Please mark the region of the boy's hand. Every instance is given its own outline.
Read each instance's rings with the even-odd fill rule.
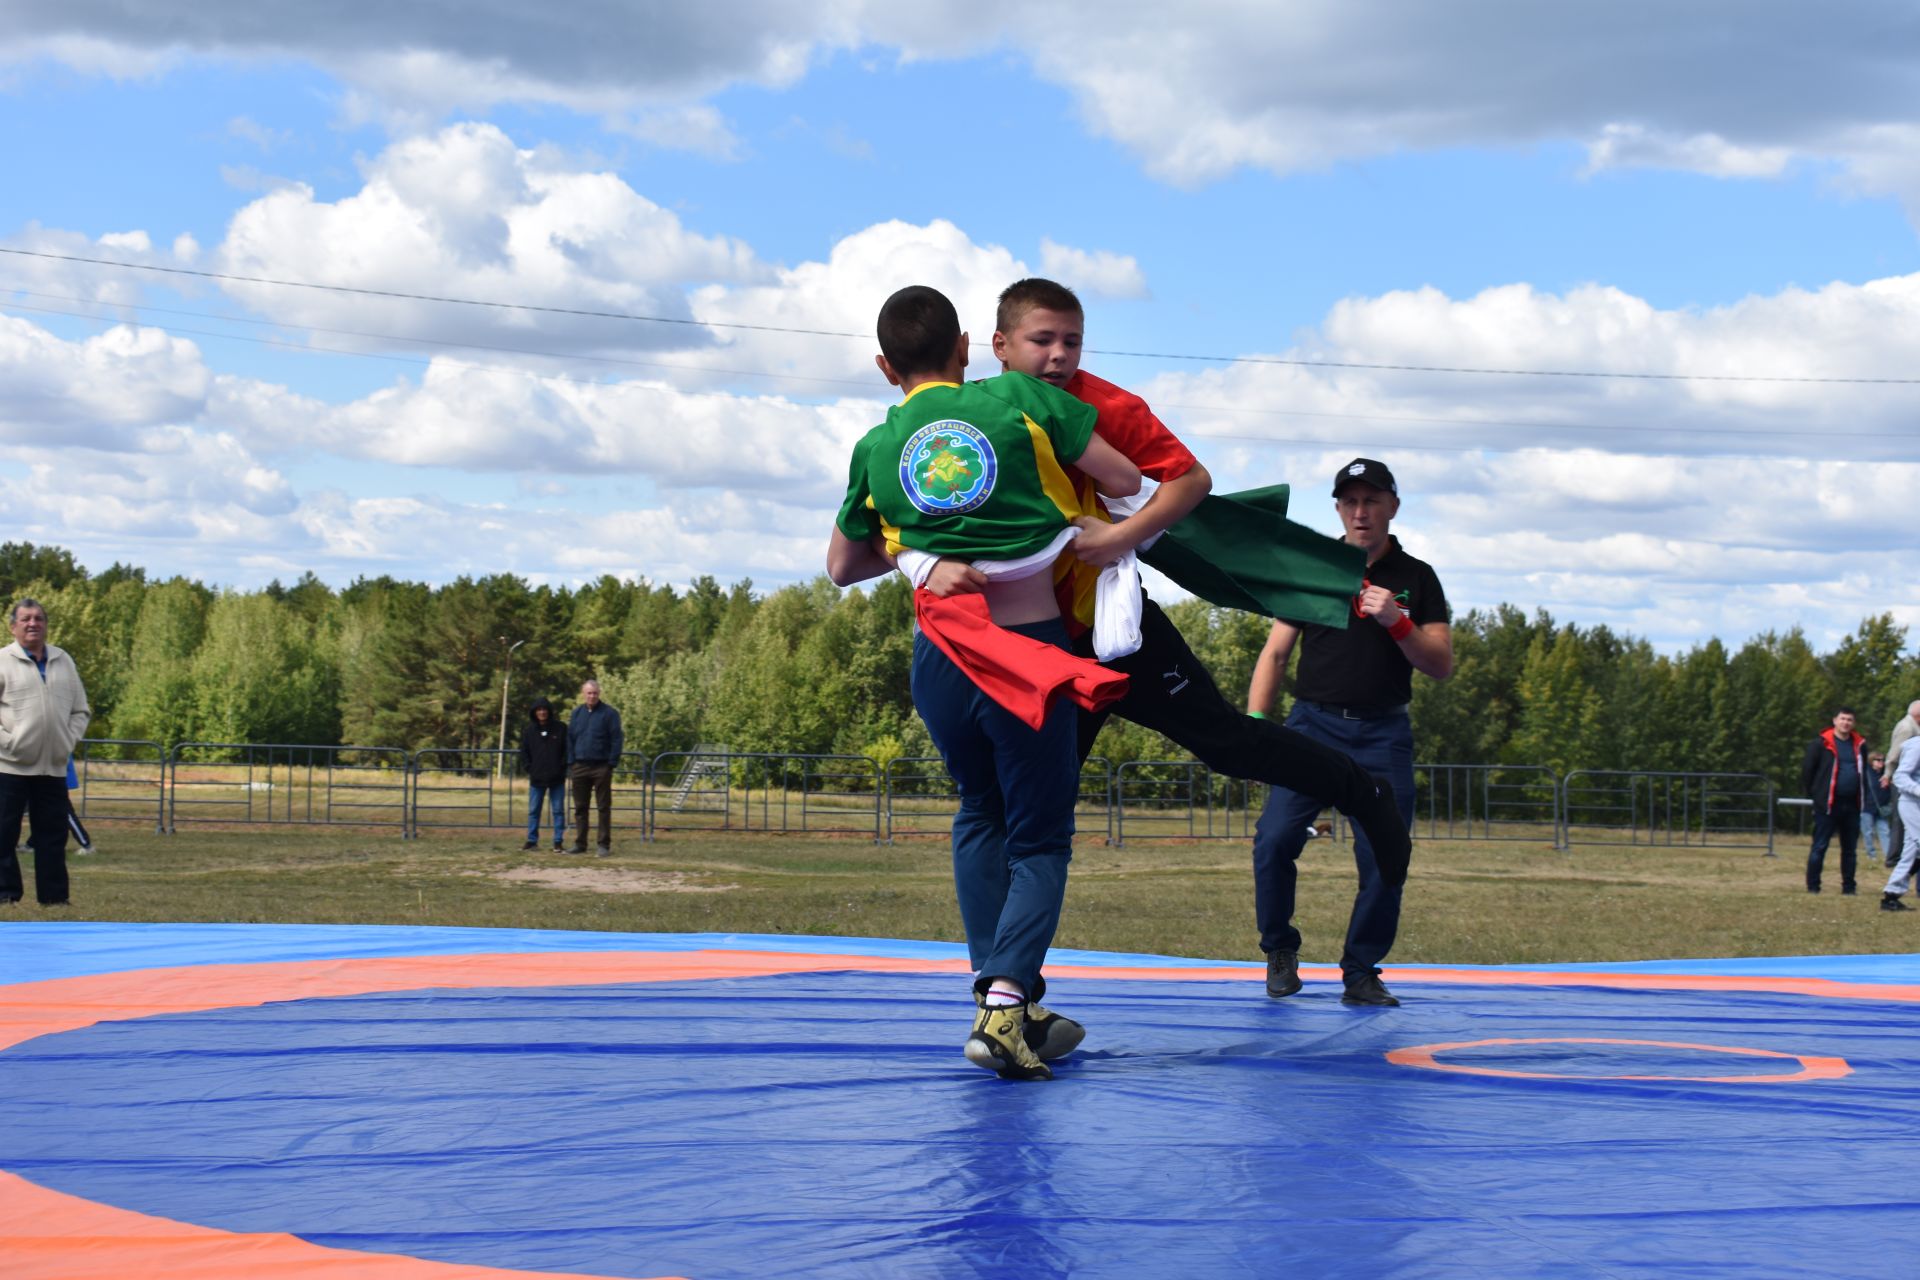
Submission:
[[[1113,523],[1091,516],[1077,516],[1070,522],[1080,529],[1081,533],[1072,543],[1073,554],[1083,563],[1103,567],[1116,561],[1135,548],[1135,540],[1126,528],[1127,521]]]
[[[987,577],[968,562],[956,559],[941,558],[929,573],[924,586],[934,596],[944,598],[960,594],[983,592],[989,581]]]

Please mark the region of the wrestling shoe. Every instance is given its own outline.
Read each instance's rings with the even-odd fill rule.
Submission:
[[[1028,1003],[1023,1028],[1023,1038],[1038,1059],[1049,1061],[1063,1057],[1078,1047],[1085,1037],[1085,1027],[1075,1020],[1046,1009],[1037,1003]]]
[[[1367,972],[1344,975],[1345,988],[1341,1003],[1355,1006],[1396,1007],[1401,1003],[1386,989],[1378,973]]]
[[[1902,900],[1900,896],[1890,893],[1884,893],[1879,906],[1882,911],[1894,912],[1912,910]]]
[[[1303,985],[1298,970],[1298,952],[1289,950],[1277,950],[1267,953],[1266,994],[1273,998],[1283,998],[1299,992]]]
[[[1000,1006],[982,1006],[978,1011],[970,1034],[963,1050],[968,1060],[978,1066],[995,1072],[1005,1079],[1042,1080],[1052,1079],[1052,1072],[1028,1045],[1024,1034],[1027,1007],[1024,1003]]]

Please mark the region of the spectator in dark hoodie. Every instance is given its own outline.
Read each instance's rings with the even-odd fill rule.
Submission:
[[[567,729],[554,714],[548,700],[541,696],[531,703],[528,725],[523,731],[520,749],[521,767],[529,782],[529,800],[526,841],[522,851],[537,849],[542,801],[546,801],[553,831],[553,850],[562,850],[565,831],[565,796],[569,758]]]

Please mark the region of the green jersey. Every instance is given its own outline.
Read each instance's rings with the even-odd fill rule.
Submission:
[[[858,542],[884,532],[890,553],[904,548],[967,559],[1015,559],[1043,549],[1082,509],[1065,465],[1078,460],[1090,440],[1098,413],[1093,407],[1040,380],[1013,371],[977,383],[921,383],[854,447],[846,496],[836,521],[842,533]]]

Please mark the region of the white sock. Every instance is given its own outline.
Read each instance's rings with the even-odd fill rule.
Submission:
[[[984,998],[984,1004],[988,1007],[1003,1007],[1025,1003],[1025,989],[1019,984],[1006,979],[996,979],[991,984]]]

